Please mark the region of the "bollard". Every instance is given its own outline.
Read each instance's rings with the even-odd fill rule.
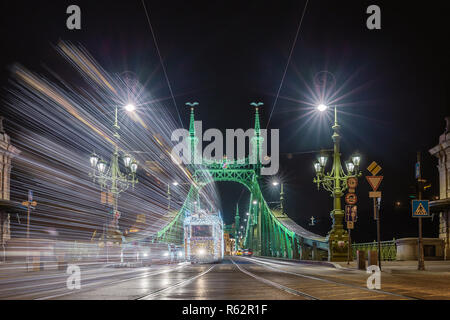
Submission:
[[[378,251],[376,250],[369,250],[368,253],[368,265],[377,265],[378,263]]]
[[[357,261],[358,269],[361,270],[366,270],[366,262],[365,251],[363,250],[357,250]]]

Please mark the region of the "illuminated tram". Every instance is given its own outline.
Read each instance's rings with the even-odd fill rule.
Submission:
[[[224,253],[223,232],[223,222],[220,213],[208,213],[203,210],[199,210],[198,212],[185,218],[184,225],[184,232],[185,254],[186,260],[192,263],[211,263],[221,261],[223,258]]]

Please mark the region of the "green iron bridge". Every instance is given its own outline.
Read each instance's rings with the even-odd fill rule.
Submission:
[[[191,163],[201,163],[197,166],[191,166],[193,181],[184,204],[178,212],[174,212],[166,218],[168,222],[157,234],[157,240],[178,244],[183,244],[184,231],[183,224],[186,213],[195,211],[194,204],[199,203],[199,192],[206,185],[213,182],[228,181],[240,183],[250,191],[249,214],[245,228],[244,236],[240,243],[241,247],[252,248],[255,255],[293,259],[312,260],[326,260],[328,256],[328,239],[310,232],[298,225],[283,212],[283,206],[279,209],[271,209],[264,198],[260,186],[261,169],[263,166],[260,160],[262,152],[261,148],[263,140],[261,136],[260,122],[258,108],[256,108],[255,117],[254,135],[250,140],[252,151],[250,157],[236,161],[229,161],[225,159],[218,161],[202,158],[201,161],[195,161],[198,139],[195,135],[194,116],[194,108],[191,108],[188,142],[191,156]],[[239,225],[239,219],[237,215],[237,228]]]

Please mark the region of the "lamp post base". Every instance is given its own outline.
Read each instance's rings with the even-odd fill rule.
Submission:
[[[348,233],[343,227],[342,222],[344,214],[342,210],[336,213],[332,212],[332,215],[334,223],[332,228],[328,235],[329,248],[328,253],[328,261],[333,262],[344,262],[348,260],[348,254],[349,238]]]
[[[328,261],[333,262],[344,262],[348,260],[348,236],[347,232],[343,231],[345,232],[342,234],[329,234],[329,244],[328,257]]]

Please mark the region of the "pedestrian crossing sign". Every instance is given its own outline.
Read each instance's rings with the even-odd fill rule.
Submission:
[[[429,201],[427,200],[412,200],[412,216],[415,217],[430,217],[429,210]]]

